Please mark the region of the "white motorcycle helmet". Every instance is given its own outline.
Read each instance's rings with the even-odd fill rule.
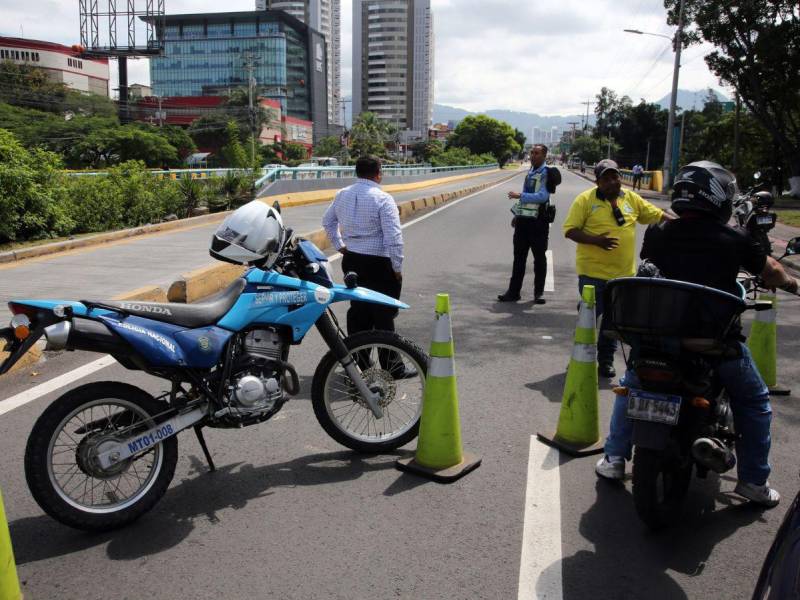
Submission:
[[[254,200],[240,207],[226,218],[215,233],[212,239],[210,251],[211,256],[222,261],[237,264],[246,264],[257,263],[259,268],[268,269],[273,266],[286,241],[286,232],[279,212],[273,208],[258,200]]]

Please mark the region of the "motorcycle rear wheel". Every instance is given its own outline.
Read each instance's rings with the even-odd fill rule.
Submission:
[[[636,446],[633,464],[633,498],[637,513],[644,523],[652,530],[659,530],[677,521],[691,480],[693,464],[689,461],[686,466],[678,464],[677,459],[665,457],[661,451]]]
[[[76,388],[64,394],[49,406],[36,422],[28,439],[25,455],[25,472],[28,485],[35,500],[48,515],[68,526],[87,531],[106,531],[127,525],[142,516],[164,495],[174,474],[177,460],[177,439],[173,436],[154,446],[148,451],[123,461],[118,465],[105,470],[95,461],[95,449],[105,440],[118,440],[156,424],[152,417],[167,408],[141,389],[118,382],[96,382]]]
[[[357,333],[343,340],[361,369],[367,386],[381,394],[381,404],[384,414],[383,419],[376,419],[331,351],[326,354],[316,369],[312,384],[312,403],[316,418],[322,427],[334,440],[355,451],[365,453],[380,453],[394,450],[413,440],[418,434],[428,359],[426,354],[414,343],[392,332],[375,330]],[[395,379],[393,373],[414,368],[419,373],[416,377]]]

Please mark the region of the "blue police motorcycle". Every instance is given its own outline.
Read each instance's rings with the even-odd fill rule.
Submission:
[[[95,382],[72,389],[53,402],[36,421],[24,452],[26,478],[33,497],[45,512],[64,524],[84,530],[108,530],[128,524],[147,512],[165,493],[174,474],[178,452],[176,434],[192,427],[212,471],[214,464],[202,433],[205,427],[240,428],[270,420],[300,388],[298,374],[288,359],[291,346],[300,344],[313,325],[330,349],[317,366],[312,382],[311,399],[317,421],[334,440],[360,453],[389,452],[413,440],[418,432],[428,357],[416,344],[392,332],[374,330],[345,337],[330,307],[334,302],[355,301],[405,309],[406,303],[358,286],[355,273],[345,275],[345,285],[333,283],[326,256],[310,241],[294,237],[283,226],[279,211],[255,200],[232,213],[215,233],[211,248],[212,257],[251,267],[220,294],[200,304],[112,301],[14,300],[8,304],[13,314],[11,326],[0,331],[10,355],[0,367],[2,375],[43,335],[51,350],[82,350],[109,354],[127,369],[140,370],[170,382],[171,390],[156,398],[141,389],[119,381]]]

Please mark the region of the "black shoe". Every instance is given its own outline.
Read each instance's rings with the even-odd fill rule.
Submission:
[[[520,295],[512,295],[507,292],[496,297],[499,302],[516,302],[520,300]]]
[[[418,370],[413,367],[403,367],[403,370],[398,369],[392,371],[392,376],[394,380],[410,379],[418,376]]]
[[[546,303],[546,300],[541,296],[536,296],[534,300],[534,304],[537,304],[542,305]]]
[[[598,369],[598,373],[601,377],[606,378],[613,378],[617,375],[613,365],[610,363],[600,363]]]

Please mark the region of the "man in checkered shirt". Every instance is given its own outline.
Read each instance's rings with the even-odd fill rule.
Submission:
[[[362,156],[357,160],[355,169],[358,182],[339,191],[323,217],[322,223],[332,244],[342,255],[342,268],[344,272],[355,272],[358,276],[359,285],[399,299],[402,283],[403,240],[398,207],[392,196],[380,189],[382,175],[380,159],[374,156]],[[369,303],[353,301],[347,313],[347,328],[349,336],[360,331],[375,329],[394,331],[394,320],[398,309]]]

